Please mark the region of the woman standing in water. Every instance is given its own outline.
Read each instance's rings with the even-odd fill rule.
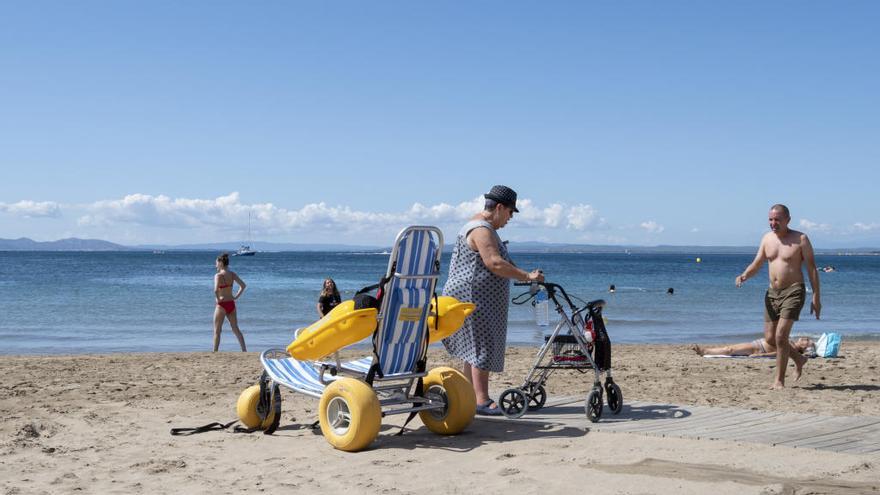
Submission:
[[[228,270],[229,256],[226,252],[217,257],[215,264],[217,272],[214,278],[214,292],[217,305],[214,312],[214,329],[213,352],[217,352],[219,348],[221,331],[224,318],[228,319],[233,332],[238,340],[242,352],[247,352],[244,338],[239,328],[235,311],[235,302],[242,294],[246,288],[246,283],[234,272]],[[233,283],[237,283],[239,287],[237,293],[233,295]]]

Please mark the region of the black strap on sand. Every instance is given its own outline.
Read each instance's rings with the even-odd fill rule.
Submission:
[[[230,430],[228,429],[239,420],[234,420],[227,423],[214,422],[203,426],[191,428],[172,428],[169,433],[173,436],[187,436],[211,431],[228,430],[233,433],[252,433],[261,429],[259,427],[247,428],[240,425],[237,425]]]
[[[172,428],[169,433],[173,436],[186,436],[217,430],[226,430],[239,420],[234,420],[227,423],[214,422],[199,427],[183,428]]]
[[[281,396],[279,384],[275,384],[270,388],[268,385],[269,380],[266,372],[264,371],[260,378],[260,398],[256,408],[258,416],[262,423],[268,416],[271,410],[275,413],[272,423],[262,432],[267,435],[270,435],[276,431],[280,423],[281,409]],[[237,419],[226,423],[214,422],[202,426],[191,428],[172,428],[170,432],[172,436],[185,436],[217,430],[226,430],[239,421]],[[252,428],[248,428],[238,425],[230,431],[234,433],[251,433],[261,430],[260,426]]]

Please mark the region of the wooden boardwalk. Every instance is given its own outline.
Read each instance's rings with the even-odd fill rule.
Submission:
[[[625,403],[620,415],[612,415],[606,405],[599,423],[589,423],[584,411],[584,398],[569,397],[548,401],[544,409],[529,412],[517,421],[548,421],[580,426],[603,432],[619,432],[701,439],[718,439],[823,450],[855,454],[867,454],[880,457],[880,417],[852,416],[832,416],[700,406],[684,406],[646,402]]]

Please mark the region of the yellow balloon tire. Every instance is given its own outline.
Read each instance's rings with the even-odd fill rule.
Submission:
[[[381,409],[379,400],[374,390],[364,382],[351,378],[339,378],[326,387],[319,401],[319,421],[322,433],[326,440],[337,449],[349,452],[359,451],[367,447],[378,435],[381,425]]]
[[[476,401],[473,387],[461,372],[449,367],[439,367],[431,370],[423,380],[425,394],[429,396],[443,395],[448,406],[442,410],[424,410],[419,412],[420,419],[430,431],[443,435],[453,435],[461,432],[473,421],[476,409]]]
[[[261,422],[257,409],[260,393],[260,386],[258,384],[247,388],[240,394],[236,408],[238,417],[242,424],[249,428],[258,428],[262,430],[266,429],[273,422],[275,414],[271,409],[266,419]]]

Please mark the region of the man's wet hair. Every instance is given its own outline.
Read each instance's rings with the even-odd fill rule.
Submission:
[[[487,198],[485,199],[484,210],[486,211],[490,211],[494,210],[497,204],[499,204],[498,202],[492,199]]]
[[[777,210],[781,212],[789,219],[791,218],[789,208],[783,204],[773,204],[775,205],[771,206],[770,210]]]

